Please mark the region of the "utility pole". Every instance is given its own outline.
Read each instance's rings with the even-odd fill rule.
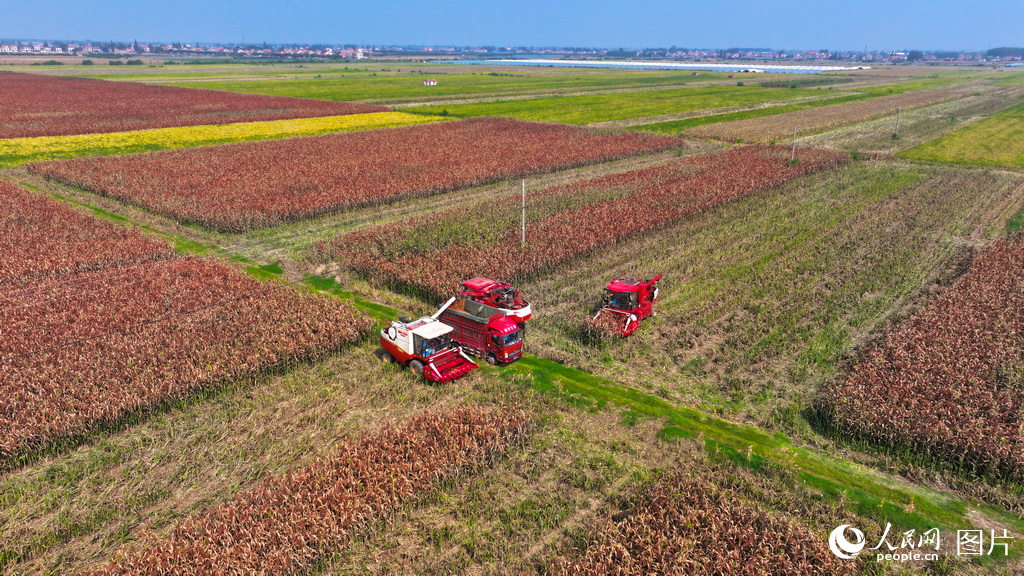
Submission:
[[[899,137],[900,116],[901,110],[902,107],[898,107],[897,111],[896,120],[896,125],[894,135],[894,139],[898,139]]]
[[[525,178],[522,181],[521,206],[521,246],[525,248],[526,242],[526,214],[525,191]]]
[[[952,121],[955,125],[956,122],[958,110],[959,105],[961,96],[959,95],[958,94],[955,104]]]
[[[797,136],[797,130],[794,126],[793,131],[792,147],[791,156],[791,163],[795,162],[796,140]]]

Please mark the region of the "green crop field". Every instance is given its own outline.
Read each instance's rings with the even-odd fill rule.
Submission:
[[[974,165],[1002,166],[1024,170],[1024,104],[1020,104],[943,136],[900,153],[901,158],[920,161]]]
[[[776,89],[731,85],[643,91],[641,98],[637,92],[573,96],[472,104],[410,108],[409,112],[462,117],[487,116],[503,116],[536,121],[586,124],[736,106],[747,106],[773,101],[820,95],[816,90]]]
[[[680,120],[660,122],[631,127],[631,129],[666,134],[679,134],[685,129],[708,124],[768,116],[823,106],[827,106],[869,98],[871,95],[859,94],[851,94],[847,95],[838,95],[833,98],[760,108],[735,112],[702,116]]]
[[[920,108],[902,111],[899,117],[899,138],[893,138],[897,118],[889,116],[834,129],[815,135],[799,137],[799,146],[836,148],[857,152],[892,154],[920,145],[1011,107],[1019,101],[1017,97],[995,89],[986,89],[964,95],[956,99]]]
[[[1024,87],[1024,71],[1019,68],[1014,68],[1014,69],[1001,72],[997,80],[993,84],[1001,86]]]
[[[722,80],[726,74],[705,72],[696,77],[684,72],[633,73],[628,75],[608,74],[592,74],[565,76],[528,76],[511,73],[474,73],[469,71],[473,67],[461,66],[458,71],[448,71],[437,75],[424,72],[396,73],[361,71],[331,77],[270,80],[179,82],[173,84],[186,87],[340,101],[360,100],[383,101],[394,99],[425,99],[463,95],[513,94],[534,92],[586,90],[674,85],[699,81]],[[438,81],[436,86],[423,86],[424,78],[433,78]]]
[[[926,79],[855,89],[838,93],[822,99],[719,114],[701,116],[679,120],[660,122],[631,127],[633,129],[666,134],[678,134],[689,128],[709,124],[769,116],[813,108],[835,105],[882,96],[953,84],[963,79],[942,77],[938,79]],[[834,88],[843,89],[842,84]]]

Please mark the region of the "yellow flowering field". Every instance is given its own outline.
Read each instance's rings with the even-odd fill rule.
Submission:
[[[362,114],[211,125],[150,129],[133,131],[63,136],[20,138],[0,140],[0,166],[18,164],[29,161],[50,160],[86,156],[115,155],[234,142],[292,137],[429,123],[445,119],[439,116],[416,115],[402,112],[377,112]]]

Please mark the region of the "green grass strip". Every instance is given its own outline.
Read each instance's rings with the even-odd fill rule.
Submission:
[[[794,99],[803,96],[821,95],[821,91],[794,89],[784,90],[751,86],[725,85],[603,94],[580,95],[440,106],[409,108],[409,112],[462,117],[491,116],[513,117],[524,120],[583,124],[680,113],[716,108],[754,105],[766,102]]]

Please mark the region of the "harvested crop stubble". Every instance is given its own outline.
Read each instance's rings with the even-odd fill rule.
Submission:
[[[412,127],[158,152],[127,157],[80,159],[28,165],[33,172],[86,190],[142,205],[185,222],[197,223],[223,231],[242,231],[332,212],[340,209],[440,193],[497,180],[582,165],[679,146],[679,139],[629,133],[601,134],[574,127],[499,119],[475,119]]]
[[[10,182],[0,181],[0,286],[26,282],[45,277],[167,258],[173,256],[174,250],[165,243],[147,238],[130,228],[99,221],[71,209],[66,205],[30,192]]]
[[[924,106],[955,98],[958,93],[942,91],[914,91],[904,93],[835,105],[818,107],[782,114],[699,126],[683,131],[684,136],[710,138],[728,141],[741,140],[755,142],[767,142],[791,138],[794,130],[799,134],[807,134],[896,113],[899,108],[910,108]]]
[[[332,102],[273,96],[252,95],[184,88],[12,72],[0,72],[0,132],[0,138],[14,138],[98,133],[180,126],[233,123],[238,122],[341,115],[388,111],[387,107],[345,102]]]
[[[638,497],[637,501],[621,520],[608,518],[600,522],[588,539],[586,550],[581,557],[559,563],[554,572],[560,576],[584,576],[669,574],[758,576],[763,575],[835,575],[856,573],[858,565],[837,559],[824,547],[824,540],[792,521],[769,515],[757,505],[741,502],[730,493],[707,480],[674,471]]]
[[[966,273],[952,286],[889,336],[883,345],[871,350],[854,369],[852,375],[826,392],[825,401],[838,428],[879,443],[923,451],[972,468],[1024,478],[1024,412],[1022,371],[1024,367],[1024,240],[1019,236],[1009,240],[997,241],[980,252]]]
[[[474,275],[522,279],[594,250],[671,224],[682,218],[823,167],[847,162],[850,158],[843,153],[803,149],[797,166],[789,163],[789,150],[767,147],[739,147],[718,153],[676,160],[660,166],[611,175],[557,187],[536,193],[535,198],[567,196],[592,201],[549,214],[543,220],[528,223],[527,247],[520,246],[518,222],[495,232],[486,229],[491,222],[506,223],[507,219],[491,218],[478,222],[474,219],[484,207],[460,208],[352,232],[318,246],[318,258],[334,261],[387,284],[413,286],[436,297],[447,294],[461,281]],[[434,236],[433,229],[446,230],[459,225],[472,229],[472,238],[447,245],[431,244],[412,251],[404,238],[417,235]],[[615,198],[604,198],[610,190],[620,191]]]
[[[303,469],[271,479],[200,516],[184,521],[167,537],[117,555],[112,564],[94,571],[92,575],[171,574],[275,575],[310,569],[319,558],[345,546],[356,531],[384,520],[438,482],[473,467],[480,466],[517,443],[526,435],[530,420],[524,412],[464,406],[416,416],[402,426],[390,426],[340,446],[334,456],[321,459]]]

